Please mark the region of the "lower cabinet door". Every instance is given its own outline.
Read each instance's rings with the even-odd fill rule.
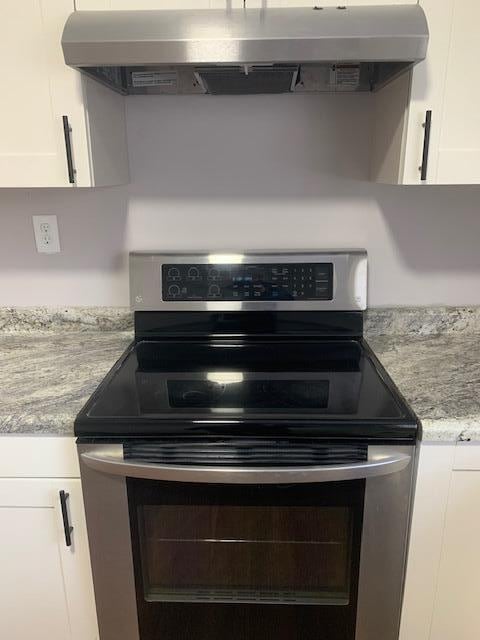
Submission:
[[[96,640],[98,636],[80,480],[18,479],[0,479],[0,638],[12,640]],[[65,491],[65,518],[62,512],[59,491]],[[65,526],[72,526],[70,546],[66,535]]]
[[[480,456],[478,451],[478,470],[455,470],[452,474],[445,526],[436,597],[431,629],[430,640],[477,640],[480,636],[480,555],[479,551],[480,537]]]

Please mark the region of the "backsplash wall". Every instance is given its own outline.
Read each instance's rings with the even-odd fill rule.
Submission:
[[[131,185],[106,189],[0,190],[0,306],[128,305],[127,251],[133,249],[256,249],[365,247],[369,253],[370,306],[447,304],[454,305],[480,304],[480,187],[398,187],[367,182],[370,132],[370,95],[348,96],[132,97],[126,100],[131,171]],[[30,216],[38,213],[58,215],[62,253],[50,256],[36,253]]]

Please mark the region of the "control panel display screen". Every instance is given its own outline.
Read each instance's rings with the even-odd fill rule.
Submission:
[[[162,264],[162,300],[167,301],[258,301],[333,300],[333,263],[280,263],[270,264]]]

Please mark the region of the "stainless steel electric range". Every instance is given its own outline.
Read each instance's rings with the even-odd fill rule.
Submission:
[[[398,634],[418,434],[418,421],[363,338],[363,312],[366,306],[367,272],[365,251],[319,253],[181,254],[136,253],[131,255],[131,298],[135,316],[135,338],[75,420],[101,640],[397,640]]]

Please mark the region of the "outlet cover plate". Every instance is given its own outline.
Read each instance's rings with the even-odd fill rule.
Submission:
[[[38,252],[45,253],[60,253],[60,246],[57,219],[57,215],[32,215],[35,240]]]

